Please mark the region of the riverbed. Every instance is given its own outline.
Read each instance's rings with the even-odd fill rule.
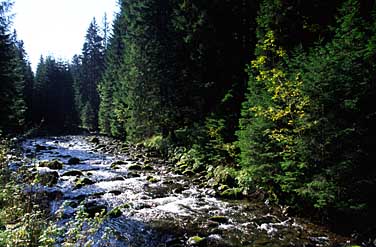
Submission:
[[[247,246],[257,247],[266,246],[270,247],[295,246],[345,246],[346,240],[323,227],[298,218],[292,217],[285,213],[283,208],[270,205],[268,201],[228,200],[218,197],[214,189],[196,182],[198,177],[189,177],[174,173],[174,165],[149,153],[140,151],[136,147],[103,137],[73,136],[28,139],[23,142],[22,147],[29,171],[42,177],[40,184],[33,185],[32,190],[43,191],[49,195],[49,211],[52,218],[56,218],[56,225],[62,227],[69,225],[75,218],[80,210],[86,211],[88,217],[94,217],[96,213],[107,215],[93,234],[84,239],[92,241],[94,246]],[[56,160],[58,165],[53,167],[44,166],[42,162]],[[59,245],[65,241],[62,236]],[[203,176],[199,180],[207,179]]]

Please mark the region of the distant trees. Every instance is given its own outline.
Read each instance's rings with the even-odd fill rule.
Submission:
[[[100,34],[100,30],[94,18],[88,28],[84,45],[83,44],[82,55],[77,56],[73,59],[71,67],[74,80],[74,84],[76,108],[79,115],[80,122],[83,127],[93,130],[98,130],[99,95],[97,89],[99,81],[101,80],[104,69],[104,39]]]
[[[40,61],[37,68],[33,90],[33,98],[32,109],[33,123],[45,128],[60,129],[71,129],[77,125],[77,118],[74,103],[73,80],[71,73],[67,64],[63,62],[56,61],[54,58],[50,57],[45,58],[41,57]]]

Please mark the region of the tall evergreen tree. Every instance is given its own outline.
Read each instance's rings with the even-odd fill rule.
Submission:
[[[110,135],[118,137],[125,137],[125,129],[124,120],[121,119],[122,113],[121,109],[126,108],[121,102],[122,98],[121,94],[125,93],[119,86],[122,73],[124,57],[124,44],[123,40],[125,36],[125,20],[122,8],[119,14],[116,15],[113,25],[113,32],[109,40],[109,44],[106,50],[106,69],[102,79],[98,88],[100,96],[99,121],[99,127],[101,132]],[[117,93],[117,97],[113,96]]]
[[[98,127],[99,96],[97,89],[99,81],[101,80],[104,69],[104,48],[103,39],[100,35],[100,31],[95,19],[93,19],[88,28],[84,45],[82,51],[82,56],[79,57],[80,61],[74,61],[76,67],[74,70],[80,73],[73,73],[78,77],[75,77],[76,103],[77,103],[76,108],[78,109],[82,126],[95,131]],[[84,110],[89,108],[93,111],[93,116],[87,116],[88,111]]]
[[[22,61],[17,52],[17,43],[10,31],[11,24],[8,12],[12,4],[10,1],[2,1],[0,4],[0,106],[1,104],[0,113],[0,130],[8,131],[19,131],[24,124],[24,120],[26,108],[23,96],[24,85],[25,81],[22,72]]]
[[[28,62],[27,54],[24,48],[24,44],[23,41],[18,41],[17,39],[16,43],[16,47],[21,68],[21,71],[24,79],[24,83],[23,98],[25,102],[26,107],[25,120],[27,124],[32,122],[32,98],[33,92],[34,76],[29,60]]]

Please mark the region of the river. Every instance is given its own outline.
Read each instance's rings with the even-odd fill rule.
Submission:
[[[56,220],[56,225],[63,227],[71,224],[82,207],[91,216],[100,211],[111,212],[111,217],[106,217],[92,235],[85,237],[85,241],[91,240],[94,246],[249,246],[255,247],[264,246],[272,247],[293,246],[344,246],[344,239],[319,226],[302,219],[291,217],[285,214],[283,209],[271,205],[266,201],[228,200],[218,198],[215,191],[209,186],[203,186],[195,179],[172,173],[174,165],[164,161],[147,153],[137,152],[137,148],[103,137],[95,138],[83,136],[65,136],[45,138],[28,139],[23,142],[24,155],[28,161],[29,171],[40,175],[42,181],[49,173],[50,178],[30,188],[49,194],[49,209],[52,216],[61,215]],[[43,167],[43,160],[58,160],[63,167]],[[66,240],[61,236],[60,245]]]

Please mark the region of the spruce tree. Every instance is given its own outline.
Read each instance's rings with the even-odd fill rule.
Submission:
[[[24,85],[25,82],[22,71],[22,59],[18,56],[17,45],[17,41],[10,31],[11,25],[10,18],[8,14],[9,9],[11,8],[12,2],[8,1],[2,1],[0,4],[0,83],[0,106],[1,104],[0,113],[0,129],[7,132],[14,131],[20,131],[24,125],[25,119],[25,113],[26,109],[25,102],[23,97]]]
[[[99,114],[98,118],[100,131],[105,134],[125,138],[125,130],[124,121],[121,120],[121,111],[119,110],[124,108],[120,101],[122,97],[119,95],[124,93],[119,87],[122,72],[124,51],[124,44],[123,40],[125,35],[124,20],[123,9],[121,9],[119,14],[117,14],[113,24],[113,32],[109,40],[108,46],[106,50],[106,68],[102,79],[100,82],[98,89],[100,96],[100,101]],[[117,97],[113,96],[118,93]]]
[[[86,35],[86,39],[82,50],[82,54],[79,58],[79,60],[74,61],[76,68],[74,68],[75,82],[76,105],[76,109],[78,109],[82,126],[91,130],[97,130],[98,128],[99,95],[97,89],[99,81],[101,80],[104,69],[104,48],[103,39],[100,35],[100,30],[94,18],[90,24]],[[84,111],[89,107],[85,107],[89,104],[94,116],[87,116],[88,111]],[[90,121],[86,120],[90,119]]]

